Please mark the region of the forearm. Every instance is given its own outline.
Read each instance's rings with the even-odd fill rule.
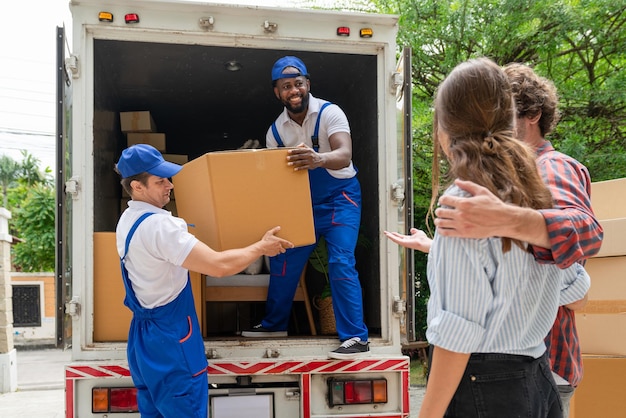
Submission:
[[[254,261],[263,255],[262,248],[256,243],[250,246],[244,248],[227,250],[220,252],[215,251],[201,242],[198,242],[194,247],[189,255],[184,261],[183,266],[189,270],[215,277],[222,277],[236,274],[242,271]]]
[[[435,346],[433,353],[431,369],[425,395],[420,409],[419,418],[439,418],[443,417],[457,389],[461,379],[464,373],[471,354],[465,353],[459,353],[446,350],[440,347]]]
[[[508,222],[503,223],[499,232],[493,235],[516,239],[534,246],[545,248],[550,248],[550,242],[547,228],[545,220],[541,212],[530,208],[521,207],[510,205],[508,209]]]

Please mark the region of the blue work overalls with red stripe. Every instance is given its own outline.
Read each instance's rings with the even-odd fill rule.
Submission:
[[[142,418],[164,417],[169,418],[188,417],[207,418],[208,388],[207,363],[202,337],[196,313],[189,276],[185,288],[174,300],[166,305],[148,309],[141,306],[132,287],[124,262],[132,238],[140,223],[154,213],[145,213],[135,223],[126,237],[124,255],[121,260],[122,275],[126,291],[124,303],[133,313],[128,338],[127,352],[128,362],[132,378],[137,390],[138,405]]]
[[[341,341],[357,336],[363,341],[368,341],[368,331],[363,320],[363,307],[361,286],[359,280],[354,253],[359,232],[361,213],[361,194],[360,185],[356,177],[341,179],[331,176],[326,169],[320,167],[309,171],[309,178],[313,208],[316,242],[322,235],[325,239],[328,253],[328,272],[338,335]],[[261,324],[269,330],[280,331],[287,330],[293,298],[302,272],[316,244],[289,249],[283,254],[270,258],[270,281],[266,306],[266,315]],[[332,103],[325,102],[320,109],[312,138],[314,151],[319,151],[318,138],[320,120],[323,109]],[[279,147],[285,147],[274,123],[271,128]]]

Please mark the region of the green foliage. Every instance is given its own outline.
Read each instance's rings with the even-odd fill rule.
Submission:
[[[3,187],[3,204],[12,214],[9,224],[10,233],[23,241],[12,247],[13,261],[14,268],[19,271],[53,271],[55,264],[55,198],[53,184],[49,168],[42,172],[38,169],[39,161],[26,151],[22,151],[23,161],[20,163],[5,155],[0,156],[0,181]]]
[[[54,271],[55,263],[55,197],[53,189],[40,182],[31,188],[21,206],[15,213],[15,228],[20,231],[20,236],[23,241],[15,245],[13,249],[14,263],[24,271],[32,272],[37,271]]]
[[[431,197],[430,177],[432,150],[432,100],[437,87],[447,74],[459,63],[472,57],[487,56],[502,65],[512,62],[522,62],[532,66],[540,74],[552,80],[559,91],[562,120],[549,138],[556,149],[572,156],[587,166],[594,182],[626,176],[626,2],[610,0],[371,0],[377,12],[399,15],[398,45],[412,47],[413,110],[414,220],[416,228],[427,230],[424,220]],[[425,255],[416,253],[416,318],[418,336],[425,327],[425,307],[428,296]]]

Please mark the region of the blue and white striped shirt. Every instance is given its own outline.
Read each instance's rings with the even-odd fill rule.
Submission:
[[[554,323],[558,306],[574,302],[583,298],[590,286],[590,279],[583,267],[577,264],[563,270],[554,265],[538,264],[532,255],[513,244],[511,250],[504,255],[501,238],[471,239],[444,237],[436,233],[428,257],[428,281],[431,293],[428,304],[427,329],[426,337],[430,344],[455,352],[468,353],[504,353],[540,357],[545,350],[544,339]],[[445,194],[467,197],[467,193],[453,185]]]

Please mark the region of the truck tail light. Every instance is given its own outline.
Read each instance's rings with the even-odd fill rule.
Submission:
[[[332,407],[340,405],[387,403],[387,383],[385,379],[371,379],[349,380],[344,380],[328,379],[329,391],[329,405]]]
[[[134,13],[130,13],[125,15],[125,21],[127,24],[132,23],[137,23],[139,22],[139,18],[138,14]]]
[[[113,22],[113,14],[109,12],[99,12],[98,17],[99,21],[106,22]]]
[[[139,412],[137,401],[137,389],[133,387],[125,387],[103,388],[92,388],[92,413],[127,412]]]

